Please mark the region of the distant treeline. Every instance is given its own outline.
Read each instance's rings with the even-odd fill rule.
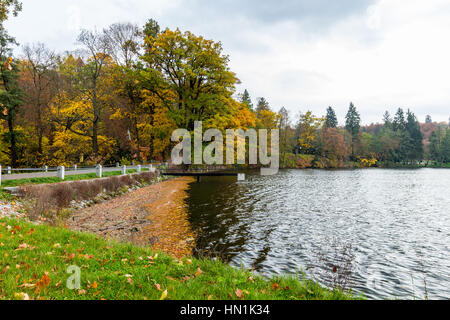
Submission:
[[[289,167],[347,167],[349,162],[356,163],[361,166],[370,166],[381,165],[385,166],[414,165],[426,160],[425,165],[443,164],[450,161],[450,129],[447,123],[434,123],[428,115],[425,123],[420,123],[412,111],[399,108],[393,117],[387,110],[383,117],[383,123],[366,126],[361,126],[361,118],[355,106],[351,102],[346,118],[346,123],[339,126],[335,112],[332,106],[328,108],[324,117],[316,117],[310,112],[302,113],[294,125],[290,124],[288,115],[283,108],[280,112],[281,119],[282,163]],[[294,153],[298,157],[291,157]]]

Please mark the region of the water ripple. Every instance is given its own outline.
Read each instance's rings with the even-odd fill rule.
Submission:
[[[254,268],[263,274],[295,273],[300,270],[308,271],[315,266],[327,272],[327,267],[318,260],[318,256],[330,249],[330,239],[334,239],[343,244],[352,244],[355,268],[352,278],[355,291],[363,293],[370,298],[416,298],[449,299],[450,295],[450,170],[441,169],[398,170],[374,169],[347,171],[294,170],[281,171],[278,175],[269,177],[249,174],[247,181],[237,183],[231,178],[214,178],[202,180],[200,184],[192,184],[188,201],[192,226],[198,230],[198,244],[200,249],[218,252],[233,265]],[[320,281],[326,284],[326,279],[311,272]]]

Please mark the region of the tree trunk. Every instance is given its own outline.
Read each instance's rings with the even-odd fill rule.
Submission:
[[[142,161],[141,154],[141,145],[139,132],[138,123],[137,117],[134,117],[133,122],[135,130],[136,139],[137,149],[137,159],[140,163]]]
[[[97,122],[94,122],[93,124],[92,147],[93,145],[94,158],[97,159],[99,154],[98,139],[98,126]]]
[[[18,158],[17,153],[16,138],[14,130],[13,119],[12,121],[11,117],[8,117],[8,126],[10,137],[10,145],[11,143],[10,149],[11,167],[16,168],[17,166],[17,162]]]

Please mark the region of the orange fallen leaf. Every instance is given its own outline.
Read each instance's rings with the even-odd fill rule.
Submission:
[[[243,299],[244,298],[244,294],[243,294],[242,290],[238,289],[237,288],[235,292],[236,295],[239,299]]]
[[[195,275],[196,277],[200,276],[203,272],[200,268],[198,268],[196,274]]]
[[[66,259],[67,260],[73,260],[75,257],[76,256],[75,253],[73,253],[69,255],[68,256]]]
[[[36,285],[39,290],[43,288],[48,286],[49,285],[51,281],[49,276],[46,273],[36,284]]]

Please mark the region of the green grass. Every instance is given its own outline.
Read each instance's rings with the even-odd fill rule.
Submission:
[[[64,180],[59,179],[58,177],[54,177],[34,178],[24,179],[10,180],[2,181],[2,187],[14,187],[31,184],[37,184],[56,183],[64,181],[73,181],[94,179],[98,178],[94,172],[89,174],[71,175],[66,175]],[[120,171],[115,171],[111,172],[103,172],[103,177],[118,176],[123,173]],[[127,170],[127,174],[132,174],[137,172],[137,170],[133,169],[131,170]],[[143,173],[149,169],[142,169]]]
[[[65,229],[43,225],[38,226],[22,221],[7,219],[0,219],[0,299],[22,299],[26,294],[32,299],[105,299],[109,300],[124,299],[142,300],[147,299],[160,299],[167,289],[166,299],[177,300],[183,299],[194,300],[218,299],[225,300],[242,298],[251,300],[258,299],[264,300],[291,299],[354,299],[350,294],[324,289],[314,282],[306,280],[299,280],[289,277],[266,279],[243,270],[236,269],[217,261],[209,260],[185,259],[178,261],[163,254],[156,255],[150,248],[136,247],[132,245],[109,242],[92,235],[76,233]],[[71,290],[66,287],[66,282],[70,276],[67,272],[67,268],[73,265],[81,267],[81,290]]]

